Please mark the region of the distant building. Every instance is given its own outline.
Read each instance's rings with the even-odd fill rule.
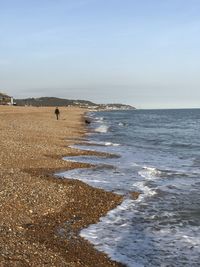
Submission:
[[[12,97],[0,92],[0,105],[13,105],[13,97]]]

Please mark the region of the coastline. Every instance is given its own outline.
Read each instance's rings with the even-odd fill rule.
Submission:
[[[60,120],[56,121],[53,108],[11,107],[0,106],[0,143],[1,147],[0,158],[0,181],[1,189],[0,200],[1,206],[0,221],[0,266],[124,266],[119,263],[113,262],[103,253],[99,252],[88,242],[79,236],[79,231],[90,224],[95,223],[110,210],[117,206],[122,201],[122,197],[102,190],[93,188],[77,180],[61,179],[54,177],[55,172],[79,167],[86,167],[90,165],[64,161],[62,157],[67,155],[89,153],[66,147],[72,144],[86,132],[83,116],[86,110],[75,108],[61,108],[61,115]]]

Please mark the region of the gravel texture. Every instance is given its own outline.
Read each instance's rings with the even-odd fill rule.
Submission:
[[[0,266],[35,266],[39,267],[46,266],[54,266],[58,267],[67,266],[87,266],[96,267],[123,266],[118,263],[112,261],[104,254],[96,251],[92,245],[79,236],[80,229],[98,221],[100,216],[104,215],[122,201],[120,196],[98,189],[93,188],[79,181],[64,179],[59,179],[54,176],[54,172],[80,167],[89,167],[89,165],[63,161],[62,156],[90,153],[69,148],[68,145],[72,144],[85,133],[84,116],[85,109],[60,107],[61,114],[60,119],[56,120],[54,112],[54,108],[14,107],[0,106]]]

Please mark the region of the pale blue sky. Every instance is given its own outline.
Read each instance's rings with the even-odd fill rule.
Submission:
[[[119,102],[130,104],[140,108],[200,107],[200,0],[194,0],[46,0],[0,0],[0,89],[18,98],[23,97],[55,96],[72,99],[87,99],[98,103]]]

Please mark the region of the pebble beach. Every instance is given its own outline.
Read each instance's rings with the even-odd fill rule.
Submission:
[[[122,202],[121,196],[88,186],[80,181],[54,177],[56,172],[77,168],[89,167],[88,164],[63,161],[63,156],[91,153],[87,151],[83,151],[68,147],[84,136],[86,130],[84,118],[85,109],[66,107],[60,108],[61,116],[56,120],[53,107],[18,107],[0,106],[0,223],[0,266],[73,266],[106,266],[123,266],[120,264],[112,261],[104,254],[96,251],[91,244],[79,236],[80,230],[91,224],[98,222],[99,218]]]

